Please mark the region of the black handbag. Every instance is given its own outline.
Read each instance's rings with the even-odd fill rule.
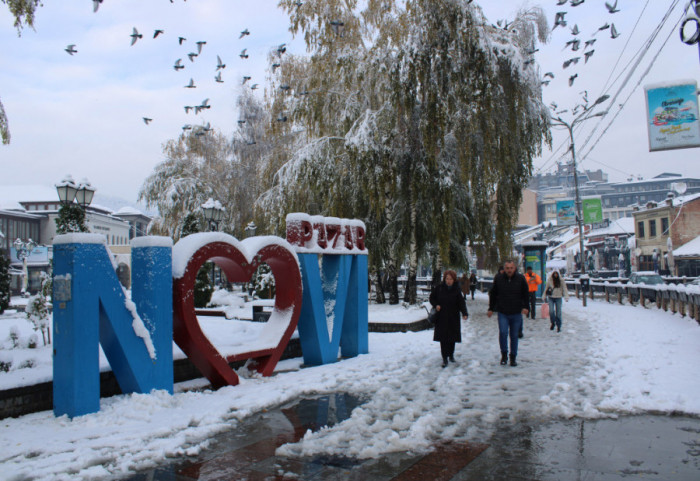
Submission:
[[[550,296],[552,294],[553,290],[553,288],[552,287],[548,287],[545,292],[546,297],[547,296]]]
[[[438,312],[436,308],[434,306],[429,313],[428,316],[428,322],[433,325],[434,325],[436,321],[438,316]]]

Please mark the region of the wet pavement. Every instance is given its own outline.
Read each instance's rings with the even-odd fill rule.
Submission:
[[[215,437],[207,450],[196,457],[166,460],[162,467],[126,478],[135,481],[240,480],[254,481],[263,480],[461,481],[541,480],[614,481],[626,479],[700,481],[700,419],[681,416],[645,415],[593,420],[578,419],[502,421],[495,425],[491,433],[482,439],[437,444],[431,453],[391,453],[376,459],[355,459],[338,456],[318,456],[302,458],[275,456],[275,449],[283,444],[298,441],[308,429],[313,431],[342,422],[363,400],[351,394],[340,393],[300,401],[249,417],[231,430]]]

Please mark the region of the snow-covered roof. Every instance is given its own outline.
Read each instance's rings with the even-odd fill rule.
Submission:
[[[145,214],[137,209],[129,206],[124,206],[117,210],[115,214],[118,215],[144,215],[145,217]]]
[[[700,235],[698,237],[676,249],[674,249],[673,253],[674,257],[700,257]]]
[[[0,208],[9,209],[24,209],[19,202],[46,201],[54,202],[58,201],[58,195],[54,186],[40,185],[31,185],[3,185],[0,191]]]
[[[614,235],[621,234],[633,234],[635,230],[634,225],[635,221],[633,217],[625,217],[610,222],[610,224],[606,227],[593,230],[588,233],[585,237],[593,237]]]

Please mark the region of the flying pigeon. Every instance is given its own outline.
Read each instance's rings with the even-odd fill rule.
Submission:
[[[597,31],[600,31],[608,29],[611,26],[607,23],[606,23],[597,29],[599,30]]]
[[[560,25],[562,26],[566,26],[567,24],[566,20],[564,18],[567,12],[557,12],[555,18],[554,26],[553,29]]]
[[[290,88],[290,86],[286,84],[284,84],[279,87],[279,88],[284,91],[288,91]]]
[[[241,119],[237,121],[239,125],[239,126],[245,123],[246,121],[245,119]]]
[[[612,14],[620,11],[621,10],[617,9],[617,0],[615,0],[614,4],[611,5],[610,3],[606,2],[605,1],[605,5],[611,15]]]
[[[196,107],[190,106],[184,106],[184,107],[186,114],[189,114],[190,110],[191,110]]]
[[[187,130],[191,130],[192,129],[192,125],[190,124],[186,124],[182,127],[183,131]]]
[[[156,29],[154,32],[153,39],[157,38],[157,36],[164,33],[164,30],[160,29]]]
[[[559,6],[567,3],[568,0],[557,0],[557,5]]]
[[[216,70],[224,69],[226,66],[222,61],[220,57],[220,56],[217,55],[217,65]]]
[[[273,72],[274,73],[276,69],[277,68],[281,66],[282,65],[278,63],[274,63],[271,65]]]
[[[566,44],[565,48],[571,46],[571,50],[573,51],[577,51],[579,49],[580,41],[577,39],[573,39],[571,40],[566,42]]]
[[[104,1],[102,0],[93,0],[93,12],[97,12],[101,3]]]
[[[552,80],[544,80],[546,81],[541,81],[541,85],[543,85],[548,86],[551,81]]]
[[[135,26],[134,28],[133,26],[133,33],[130,35],[132,39],[130,45],[133,46],[136,42],[139,39],[143,37],[143,35],[139,33]]]
[[[303,4],[304,3],[300,1],[296,1],[294,4],[297,8],[301,7]]]
[[[209,102],[209,98],[207,98],[199,105],[200,109],[209,109],[212,107],[207,103]]]
[[[187,54],[191,62],[194,62],[194,57],[196,57],[199,55],[196,53],[192,52]]]
[[[616,29],[614,23],[613,23],[610,28],[611,38],[613,39],[617,38],[620,34],[619,33]]]
[[[573,64],[577,64],[580,58],[581,57],[575,57],[570,59],[569,59],[564,62],[563,67],[564,69],[569,68],[567,67],[573,63]]]
[[[195,84],[194,83],[193,78],[191,78],[189,84],[184,87],[187,88],[196,88]]]
[[[571,6],[574,7],[581,5],[586,0],[571,0]]]
[[[217,72],[219,73],[215,76],[215,81],[218,83],[222,83],[224,82],[221,77],[221,72]]]
[[[152,120],[151,118],[143,117],[143,120],[146,125],[148,125]]]
[[[182,37],[178,37],[178,41],[179,45],[182,45],[183,42],[186,41],[186,38]]]
[[[251,140],[246,142],[247,145],[255,145],[256,143],[256,141],[252,139]],[[302,2],[297,2],[300,3]]]
[[[249,76],[243,76],[242,86],[243,84],[244,86],[246,82],[252,78]]]
[[[79,52],[75,49],[76,45],[74,44],[69,44],[64,50],[72,56],[73,54]]]
[[[584,52],[585,64],[589,60],[590,56],[592,56],[595,51],[593,48],[592,50],[591,50]]]
[[[175,71],[177,71],[181,69],[185,68],[181,63],[182,59],[177,59],[173,67]]]
[[[587,48],[593,45],[596,41],[596,39],[592,39],[585,42],[585,47],[583,48]]]
[[[245,30],[241,31],[241,33],[239,39],[242,38],[247,35],[250,35],[250,33],[248,29],[246,28]]]
[[[258,84],[256,84],[258,83],[254,84],[251,86],[251,90],[256,90],[258,88]]]
[[[579,29],[577,25],[578,24],[575,24],[571,31],[572,35],[576,36],[577,35],[580,33]]]
[[[578,76],[578,74],[575,74],[569,77],[569,86],[572,86],[575,80]]]
[[[287,122],[287,117],[281,114],[280,115],[276,120],[279,122]]]
[[[212,130],[208,121],[206,125],[202,127],[202,129],[204,132],[208,132]]]
[[[533,46],[532,48],[525,51],[527,55],[532,55],[538,51],[540,50],[538,49]]]
[[[286,52],[286,44],[280,44],[277,49],[278,56]]]
[[[303,96],[305,96],[309,94],[309,91],[307,90],[305,90],[301,92],[300,91],[298,95]]]
[[[239,56],[243,59],[247,59],[249,56],[246,52],[247,49],[243,49],[240,54]]]
[[[208,42],[204,41],[198,41],[196,42],[198,50],[198,54],[201,53],[202,47]]]
[[[548,77],[553,79],[555,77],[553,73],[552,72],[548,72],[544,74],[544,77]]]

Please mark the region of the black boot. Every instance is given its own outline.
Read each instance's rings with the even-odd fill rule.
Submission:
[[[507,352],[502,352],[502,355],[500,363],[502,365],[506,365],[508,360],[508,356]]]
[[[449,357],[449,361],[453,363],[455,363],[456,362],[454,356],[455,355],[450,355]]]
[[[443,368],[447,367],[448,363],[448,359],[447,357],[443,357],[443,361],[442,366]]]
[[[554,330],[555,326],[555,324],[553,323],[551,323],[550,328],[550,330]]]
[[[514,366],[513,367],[517,366],[516,357],[516,356],[511,354],[510,357],[510,366]]]

